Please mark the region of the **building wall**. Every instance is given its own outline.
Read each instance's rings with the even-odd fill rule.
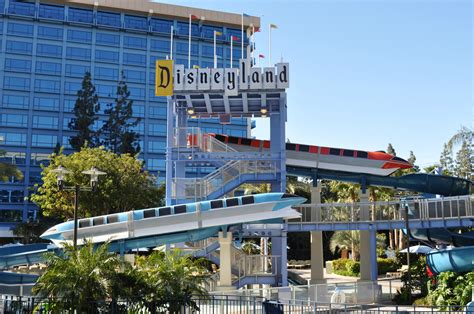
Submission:
[[[77,94],[85,71],[90,71],[100,99],[101,109],[101,118],[105,119],[103,112],[107,104],[112,102],[121,71],[124,71],[134,105],[134,116],[142,118],[137,130],[141,135],[142,158],[147,169],[164,179],[164,159],[166,135],[166,98],[154,96],[154,72],[155,60],[166,58],[170,52],[170,30],[172,24],[175,30],[173,55],[176,63],[187,65],[188,45],[188,23],[186,19],[165,19],[114,11],[99,7],[94,8],[74,7],[74,4],[66,5],[21,1],[0,1],[0,38],[0,138],[4,138],[0,148],[8,152],[2,161],[16,164],[24,174],[24,180],[0,183],[0,222],[3,226],[35,216],[36,207],[24,200],[34,184],[41,183],[41,164],[47,164],[47,158],[57,144],[64,146],[66,152],[70,152],[69,137],[74,134],[68,128]],[[229,67],[230,45],[229,40],[231,35],[240,37],[240,27],[219,26],[214,20],[211,25],[192,23],[192,65],[203,67],[213,67],[213,30],[223,32],[222,40],[218,40],[218,67]],[[237,136],[248,136],[248,119],[233,119],[232,125],[221,125],[213,120],[200,121],[200,126],[210,132],[231,134]],[[240,45],[234,45],[234,62],[236,66],[241,55]],[[102,126],[100,121],[96,127]]]

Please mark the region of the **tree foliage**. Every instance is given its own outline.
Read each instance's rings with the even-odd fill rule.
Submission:
[[[97,115],[100,109],[98,98],[94,84],[93,84],[90,72],[86,72],[83,78],[82,87],[77,93],[77,98],[74,107],[73,112],[75,116],[69,123],[69,127],[71,130],[76,131],[76,134],[70,138],[70,145],[76,152],[86,145],[89,147],[97,147],[100,143],[100,132],[94,130],[94,124],[99,118]]]
[[[133,100],[129,100],[130,92],[126,83],[127,82],[123,71],[122,75],[117,87],[115,102],[108,105],[108,106],[104,114],[109,115],[102,128],[102,133],[104,137],[104,143],[105,147],[115,153],[128,153],[134,155],[140,152],[140,147],[138,143],[139,138],[139,134],[132,129],[140,123],[140,118],[133,118]]]
[[[456,158],[455,169],[455,173],[457,177],[468,179],[473,179],[473,171],[472,167],[473,159],[471,145],[467,141],[463,141],[461,147],[457,153]]]
[[[50,164],[42,170],[42,185],[38,187],[37,192],[31,196],[31,200],[37,204],[43,211],[43,215],[67,219],[73,217],[73,192],[59,190],[57,186],[57,176],[50,171],[61,165],[71,171],[66,180],[66,185],[74,185],[89,186],[90,176],[80,173],[93,167],[108,173],[100,178],[97,191],[93,193],[89,192],[81,192],[79,199],[79,216],[86,217],[145,208],[162,206],[164,196],[164,186],[158,187],[156,183],[156,178],[142,169],[142,162],[127,154],[118,155],[101,148],[84,148],[80,151],[69,155],[51,155]]]
[[[0,161],[0,182],[6,182],[10,180],[10,177],[14,177],[18,179],[24,178],[22,173],[15,165],[8,163],[2,161],[1,163]],[[6,155],[6,151],[0,150],[0,158],[4,157]]]

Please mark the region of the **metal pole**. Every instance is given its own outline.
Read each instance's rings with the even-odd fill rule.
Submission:
[[[80,187],[79,185],[75,185],[74,204],[74,225],[73,242],[73,246],[75,250],[77,247],[77,239],[78,223],[78,219],[77,215],[78,209],[78,199],[79,195]]]
[[[408,277],[407,281],[408,287],[410,290],[409,297],[409,301],[411,301],[411,280],[410,261],[410,252],[409,250],[410,240],[409,217],[409,208],[407,204],[405,204],[405,220],[406,234],[406,238],[407,258],[407,267],[408,265],[407,273]]]

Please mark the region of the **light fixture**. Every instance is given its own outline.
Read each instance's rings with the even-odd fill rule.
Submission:
[[[90,168],[92,169],[85,171],[83,171],[80,173],[89,175],[91,176],[90,183],[92,189],[95,190],[96,186],[97,188],[98,179],[100,175],[104,175],[107,173],[98,170],[97,168],[93,167]]]
[[[269,110],[265,107],[262,107],[260,110],[261,114],[265,115],[268,111]]]
[[[193,115],[195,111],[194,110],[192,107],[188,107],[190,108],[187,108],[187,112],[189,115]]]
[[[57,177],[57,184],[60,190],[62,189],[66,174],[72,173],[61,165],[57,168],[50,171],[53,173],[56,173]]]

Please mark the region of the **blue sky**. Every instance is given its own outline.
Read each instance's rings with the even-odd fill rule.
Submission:
[[[443,144],[463,125],[473,128],[473,24],[473,6],[470,0],[376,0],[358,1],[354,0],[284,1],[257,0],[251,1],[195,1],[159,1],[190,6],[260,16],[262,20],[262,32],[256,36],[257,52],[268,56],[268,23],[278,24],[278,29],[272,31],[272,55],[274,63],[282,59],[290,63],[291,79],[288,95],[288,111],[287,136],[292,142],[366,150],[377,150],[386,149],[388,142],[392,143],[400,157],[407,157],[412,149],[417,157],[417,163],[423,167],[438,161]],[[252,135],[261,138],[269,138],[268,121],[259,121]]]

